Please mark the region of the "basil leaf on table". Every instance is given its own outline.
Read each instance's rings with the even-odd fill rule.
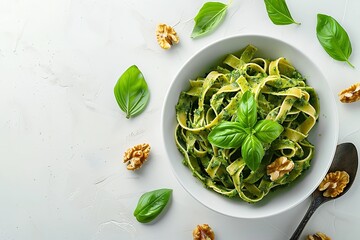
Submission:
[[[326,52],[334,59],[340,61],[344,61],[348,63],[351,67],[355,67],[349,62],[349,58],[352,52],[352,48],[351,43],[349,37],[347,33],[341,25],[333,18],[329,16],[322,14],[317,14],[317,24],[316,29],[317,37],[320,43]]]
[[[250,91],[246,91],[241,98],[239,105],[238,112],[238,120],[243,127],[248,128],[252,128],[255,124],[257,120],[257,105],[255,99],[253,95]]]
[[[255,131],[255,135],[261,142],[266,143],[270,143],[280,136],[280,135],[284,129],[282,125],[277,122],[270,120],[261,120],[255,125],[254,129]]]
[[[247,134],[245,130],[241,125],[240,123],[236,122],[222,122],[218,125],[209,133],[208,138],[209,142],[215,145],[215,146],[227,149],[230,148],[235,148],[240,147],[245,138],[246,138]]]
[[[286,0],[264,0],[267,12],[270,19],[274,24],[279,25],[297,24],[300,25],[300,23],[296,22],[292,17],[290,12],[285,1]]]
[[[243,144],[241,148],[241,152],[244,160],[246,164],[252,171],[256,171],[260,164],[263,157],[264,157],[265,153],[263,146],[259,139],[258,139],[253,135],[247,135],[249,136],[245,139]]]
[[[228,5],[218,2],[206,2],[202,7],[197,14],[194,19],[195,23],[191,36],[191,38],[196,38],[205,34],[213,30],[219,25],[221,21],[225,16],[227,12]]]
[[[148,90],[148,86],[145,80],[143,75],[137,66],[133,65],[128,68],[120,77],[117,82],[114,88],[114,94],[117,102],[122,111],[126,113],[126,118],[131,118],[129,117],[135,116],[141,113],[145,108],[149,100],[150,95]]]
[[[134,211],[134,215],[138,221],[142,223],[146,223],[150,222],[156,218],[163,210],[167,204],[170,198],[172,193],[172,189],[158,189],[148,192],[144,193],[140,198],[137,205],[136,209]]]

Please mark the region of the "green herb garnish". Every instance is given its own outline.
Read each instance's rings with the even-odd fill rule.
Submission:
[[[297,24],[300,25],[300,23],[296,22],[292,17],[285,1],[286,0],[264,0],[267,12],[270,19],[274,24],[279,25]]]
[[[139,222],[143,223],[147,223],[155,219],[163,210],[169,201],[170,198],[172,193],[172,189],[160,189],[148,192],[147,192],[142,195],[139,200],[136,208],[134,211],[134,215]]]
[[[247,166],[254,171],[258,168],[265,153],[263,144],[268,144],[270,143],[280,136],[283,130],[283,126],[275,121],[269,120],[263,120],[257,121],[257,104],[253,95],[250,91],[246,91],[243,95],[240,101],[237,113],[237,122],[232,122],[224,121],[212,129],[208,136],[208,139],[210,143],[218,147],[227,149],[232,148],[237,148],[241,146],[241,154]]]
[[[206,2],[202,7],[197,14],[194,19],[195,23],[191,36],[191,38],[196,38],[208,33],[215,29],[221,22],[225,16],[229,5],[218,2]]]
[[[133,65],[126,70],[121,76],[118,80],[114,88],[114,92],[116,100],[118,104],[122,111],[126,113],[126,118],[130,118],[139,114],[144,110],[149,100],[150,95],[148,89],[148,87],[143,75],[137,66]]]
[[[348,63],[351,67],[355,67],[349,62],[349,58],[352,52],[352,48],[351,43],[349,37],[347,33],[341,25],[333,18],[329,16],[322,14],[317,14],[317,24],[316,29],[317,37],[320,43],[326,52],[334,59],[340,61],[344,61]]]

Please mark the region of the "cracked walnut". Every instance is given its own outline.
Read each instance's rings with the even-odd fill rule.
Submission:
[[[196,240],[214,240],[215,238],[214,232],[208,224],[204,224],[200,225],[196,225],[198,226],[193,230],[193,239]]]
[[[354,102],[360,100],[360,83],[356,83],[348,88],[343,90],[338,94],[339,96],[340,101],[344,103],[349,103]]]
[[[176,32],[173,27],[170,26],[166,24],[158,24],[156,31],[156,33],[157,41],[161,48],[165,49],[169,49],[175,42],[176,45],[179,41],[179,37],[178,37]]]
[[[150,146],[151,145],[143,143],[145,144],[140,144],[128,149],[124,154],[123,162],[126,163],[127,163],[127,169],[130,170],[135,170],[139,169],[146,160],[150,152]]]
[[[318,187],[319,191],[324,191],[323,196],[326,197],[331,197],[333,198],[337,196],[341,193],[342,193],[344,189],[349,182],[350,176],[349,178],[349,174],[345,171],[335,171],[337,172],[332,172],[328,173]]]
[[[330,240],[332,239],[323,233],[319,232],[315,233],[317,234],[312,235],[308,235],[306,239],[307,240]]]
[[[270,176],[271,181],[275,181],[291,171],[294,167],[294,162],[286,157],[284,156],[277,158],[276,160],[267,166],[267,175],[271,175]]]

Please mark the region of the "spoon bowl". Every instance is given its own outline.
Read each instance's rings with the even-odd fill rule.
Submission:
[[[342,196],[349,190],[353,183],[356,176],[358,165],[358,156],[356,147],[351,143],[343,143],[337,146],[334,158],[328,172],[343,171],[347,172],[350,178],[349,182],[344,189],[342,193],[341,193],[335,197],[324,197],[322,192],[317,189],[311,195],[312,199],[311,203],[305,215],[297,228],[294,233],[289,240],[295,240],[299,238],[305,226],[317,208],[324,203],[328,201],[333,200]]]

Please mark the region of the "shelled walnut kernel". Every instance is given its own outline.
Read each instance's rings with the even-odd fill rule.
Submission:
[[[200,224],[202,225],[197,225],[197,226],[193,231],[193,240],[214,240],[215,238],[214,232],[208,224]]]
[[[354,102],[360,100],[360,83],[356,83],[348,88],[343,90],[338,94],[339,96],[339,100],[344,103],[349,103]]]
[[[307,240],[330,240],[332,239],[323,233],[319,232],[315,233],[317,234],[312,235],[308,235],[306,239]]]
[[[123,162],[126,163],[127,163],[127,169],[130,170],[135,170],[139,169],[142,165],[147,159],[149,155],[150,151],[150,145],[145,143],[144,144],[140,144],[128,149],[124,154]]]
[[[271,181],[275,181],[291,171],[294,167],[294,162],[288,159],[287,157],[283,156],[276,159],[276,160],[267,166],[267,175],[271,175],[270,176]]]
[[[337,196],[341,193],[342,193],[344,189],[349,182],[349,174],[345,171],[335,171],[337,172],[332,172],[328,173],[318,187],[319,191],[324,191],[323,196],[326,197],[331,197],[333,198]]]
[[[178,37],[176,32],[173,27],[170,26],[166,24],[158,24],[156,31],[156,35],[159,46],[164,49],[168,49],[175,43],[176,45],[179,41],[179,37]]]

